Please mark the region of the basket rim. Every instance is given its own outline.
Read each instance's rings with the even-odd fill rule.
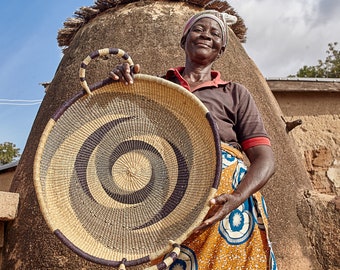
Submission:
[[[51,231],[67,246],[75,253],[88,260],[99,264],[117,267],[120,265],[121,261],[108,260],[88,253],[84,251],[79,247],[73,244],[60,230],[56,229],[50,217],[49,209],[47,209],[40,179],[40,166],[44,149],[49,135],[56,123],[60,118],[73,104],[86,95],[86,91],[81,90],[63,104],[50,118],[41,136],[35,156],[34,161],[33,176],[34,184],[40,208],[46,222]],[[213,180],[208,198],[206,200],[206,204],[200,214],[190,228],[186,231],[177,239],[168,239],[180,244],[192,233],[194,228],[198,226],[203,220],[209,209],[209,200],[213,197],[217,190],[219,183],[221,171],[220,138],[214,121],[210,113],[200,100],[194,95],[181,86],[159,77],[145,74],[135,74],[135,79],[136,83],[144,82],[152,82],[180,91],[183,96],[192,102],[196,104],[199,109],[205,112],[210,126],[215,144],[216,161],[215,176]],[[164,249],[148,256],[133,260],[129,260],[125,262],[125,266],[133,266],[149,262],[167,253],[171,249],[171,245],[170,241]],[[94,93],[107,85],[120,83],[108,78],[94,84],[89,87]]]

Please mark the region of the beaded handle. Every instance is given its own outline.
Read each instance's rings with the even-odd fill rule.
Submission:
[[[170,252],[166,258],[162,261],[156,265],[154,265],[145,269],[146,270],[162,270],[166,269],[176,260],[180,253],[180,245],[171,240],[169,241],[173,248],[172,252]],[[117,270],[126,270],[125,262],[126,264],[127,260],[124,258],[119,266],[119,269]]]
[[[170,241],[171,246],[172,244],[173,249],[163,261],[156,265],[155,265],[145,269],[147,270],[160,270],[166,269],[176,260],[180,253],[180,245],[171,240]]]
[[[103,48],[105,49],[100,49],[89,54],[81,63],[79,71],[79,76],[81,85],[84,89],[89,95],[93,95],[89,87],[85,78],[85,72],[87,67],[92,59],[102,56],[109,55],[109,54],[116,55],[122,58],[123,58],[124,62],[126,62],[130,64],[130,66],[133,66],[134,64],[130,56],[124,51],[120,49],[116,48]]]

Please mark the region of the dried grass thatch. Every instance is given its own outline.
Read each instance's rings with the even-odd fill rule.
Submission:
[[[151,0],[96,0],[93,6],[87,7],[81,7],[74,13],[74,17],[66,19],[64,23],[64,27],[58,31],[58,35],[57,39],[59,47],[65,47],[69,46],[75,35],[79,29],[81,27],[93,18],[105,11],[112,8],[116,8],[120,5],[122,5],[140,1],[147,2]],[[244,43],[246,40],[246,33],[247,29],[244,23],[244,21],[236,12],[226,1],[218,0],[186,0],[182,1],[178,0],[171,0],[169,1],[182,2],[186,2],[193,5],[207,9],[214,9],[220,11],[225,11],[237,17],[238,19],[237,23],[231,26],[231,28],[234,32],[240,41]]]

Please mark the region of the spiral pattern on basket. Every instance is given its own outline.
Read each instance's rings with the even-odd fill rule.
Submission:
[[[40,164],[39,174],[43,203],[48,210],[45,216],[53,230],[80,253],[106,260],[117,262],[111,265],[116,265],[125,257],[130,262],[164,249],[170,239],[175,240],[191,227],[193,222],[201,212],[211,191],[212,186],[216,187],[216,172],[210,168],[218,168],[216,153],[209,153],[216,145],[212,135],[210,114],[202,110],[204,121],[197,122],[197,109],[190,108],[190,103],[171,105],[176,103],[160,96],[164,91],[148,89],[137,90],[118,83],[114,87],[119,89],[113,92],[110,85],[103,85],[100,90],[94,90],[92,96],[85,96],[83,92],[67,102],[55,113],[50,122]],[[171,106],[183,106],[183,112]],[[199,179],[209,179],[210,183],[204,182]],[[175,94],[175,99],[180,100]],[[210,156],[210,160],[205,159]]]

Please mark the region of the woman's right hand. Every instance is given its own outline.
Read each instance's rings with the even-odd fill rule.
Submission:
[[[138,64],[131,66],[127,63],[122,63],[124,64],[118,65],[109,73],[109,77],[116,81],[120,81],[126,84],[126,85],[130,84],[134,84],[133,83],[134,80],[133,75],[136,74],[140,72],[140,65]]]

